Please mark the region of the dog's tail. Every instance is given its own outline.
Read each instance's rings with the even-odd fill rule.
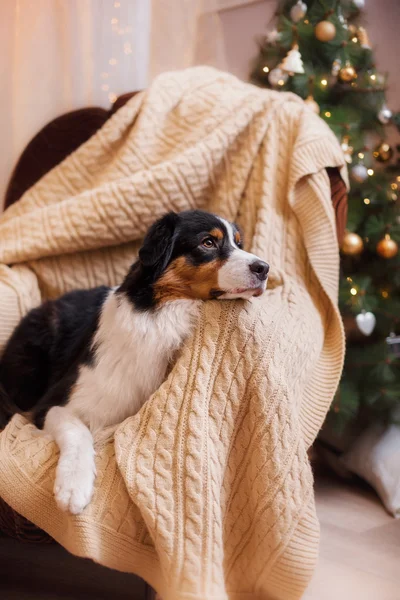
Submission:
[[[0,432],[6,426],[13,415],[20,412],[17,406],[13,403],[8,394],[0,382]]]

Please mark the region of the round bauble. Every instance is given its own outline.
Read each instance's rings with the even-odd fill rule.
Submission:
[[[276,67],[269,72],[268,79],[270,84],[275,87],[284,85],[288,79],[289,75],[280,68]]]
[[[386,142],[381,142],[375,149],[373,153],[374,158],[379,162],[385,162],[390,161],[393,156],[394,152],[392,147]]]
[[[321,21],[315,26],[314,31],[315,36],[319,41],[323,42],[327,42],[331,41],[335,38],[336,34],[336,28],[334,24],[329,21]]]
[[[368,171],[366,166],[362,164],[355,164],[351,169],[351,175],[354,180],[359,183],[361,183],[365,181],[368,177]]]
[[[314,113],[319,114],[320,112],[320,108],[318,104],[314,99],[313,96],[309,95],[305,100],[305,102],[307,105]]]
[[[347,83],[351,82],[357,79],[357,74],[355,69],[352,65],[348,64],[347,64],[339,70],[339,78],[341,82]]]
[[[292,21],[296,23],[303,19],[307,12],[307,6],[302,0],[298,0],[298,2],[291,8],[290,13],[290,17]]]
[[[385,104],[381,109],[378,114],[378,118],[381,123],[384,124],[388,124],[392,117],[392,112]]]
[[[362,238],[358,234],[346,231],[344,237],[341,248],[342,253],[346,255],[353,256],[359,255],[363,250],[364,245]]]
[[[360,10],[364,9],[365,5],[365,0],[353,0],[353,4],[357,7],[356,8]]]
[[[386,234],[384,238],[378,242],[376,249],[378,254],[383,258],[388,259],[392,258],[397,255],[398,251],[398,244],[391,238],[389,234]]]

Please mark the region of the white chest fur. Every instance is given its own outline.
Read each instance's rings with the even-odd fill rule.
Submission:
[[[93,365],[81,367],[78,379],[67,407],[84,422],[92,432],[123,421],[127,417],[136,413],[143,404],[164,380],[169,362],[194,327],[199,310],[200,301],[186,300],[178,300],[167,303],[156,311],[148,312],[138,312],[124,296],[111,291],[103,306],[98,329],[94,339],[95,356]]]

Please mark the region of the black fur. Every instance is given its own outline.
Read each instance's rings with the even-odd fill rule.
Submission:
[[[97,328],[102,306],[110,288],[102,286],[92,290],[71,292],[56,300],[47,302],[29,313],[16,328],[7,345],[0,363],[0,427],[4,427],[11,416],[17,412],[31,411],[34,423],[41,428],[49,407],[66,404],[79,373],[79,366],[83,364],[91,365],[94,358],[93,338]],[[195,266],[215,259],[225,260],[233,249],[226,234],[222,240],[216,240],[213,249],[202,248],[202,240],[216,227],[227,233],[224,224],[214,215],[197,210],[178,214],[169,213],[153,225],[146,236],[137,261],[132,266],[117,294],[125,294],[137,310],[152,310],[156,305],[153,286],[173,259],[182,255]],[[224,292],[213,290],[210,297],[217,297]]]
[[[50,301],[29,312],[16,328],[7,345],[0,364],[0,421],[3,427],[14,412],[35,410],[33,416],[35,423],[39,426],[43,426],[43,418],[50,406],[66,404],[69,393],[77,378],[79,365],[83,363],[90,364],[92,359],[91,342],[97,327],[101,307],[110,288],[103,286],[90,290],[82,290],[69,293],[54,301]]]

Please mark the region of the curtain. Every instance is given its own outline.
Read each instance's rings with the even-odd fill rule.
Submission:
[[[3,205],[5,191],[13,168],[28,142],[50,120],[68,111],[92,105],[109,107],[118,94],[145,88],[157,74],[167,70],[184,68],[196,64],[210,64],[222,69],[226,68],[224,40],[221,31],[221,11],[244,4],[252,4],[253,0],[0,0],[0,68],[1,96],[0,129],[2,136],[0,148],[0,212]]]

